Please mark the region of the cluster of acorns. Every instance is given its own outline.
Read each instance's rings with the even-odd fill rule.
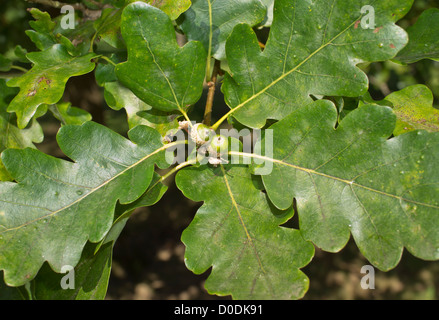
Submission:
[[[201,123],[197,123],[190,128],[188,128],[190,136],[192,140],[197,146],[199,153],[207,156],[210,164],[216,165],[229,162],[222,156],[226,156],[228,151],[228,140],[225,136],[216,134],[214,130],[205,125]],[[180,127],[188,125],[185,122],[181,122]]]

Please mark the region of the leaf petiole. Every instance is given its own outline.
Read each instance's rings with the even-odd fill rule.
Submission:
[[[117,64],[112,61],[112,60],[107,57],[103,55],[97,57],[100,59],[102,59],[106,61],[115,67],[116,67]]]
[[[186,112],[181,108],[179,108],[179,110],[182,114],[188,123],[191,128],[192,128],[192,123]]]
[[[233,113],[240,108],[239,108],[239,106],[232,109],[226,114],[222,117],[210,128],[214,130],[215,132],[221,124]]]
[[[25,73],[29,71],[29,70],[26,69],[22,67],[14,65],[13,65],[9,68],[21,71]]]
[[[160,178],[157,182],[152,185],[149,189],[153,189],[157,184],[162,182],[168,178],[176,172],[185,167],[196,163],[198,161],[195,159],[191,159],[193,160],[190,160],[180,164],[172,169],[166,174]]]

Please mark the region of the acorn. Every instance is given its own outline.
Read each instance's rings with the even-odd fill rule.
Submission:
[[[209,155],[214,157],[218,157],[220,155],[228,152],[228,140],[225,136],[221,135],[217,135],[213,137],[211,142],[208,148]]]
[[[199,123],[194,125],[191,129],[191,133],[190,134],[192,141],[193,141],[198,145],[202,145],[209,141],[215,134],[214,130],[213,130],[207,126],[201,123]]]

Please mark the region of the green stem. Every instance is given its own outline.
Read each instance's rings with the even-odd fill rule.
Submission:
[[[179,108],[179,110],[182,114],[188,123],[191,128],[192,128],[192,123],[186,112],[181,108]]]
[[[106,16],[104,20],[100,26],[96,31],[93,36],[91,40],[89,52],[94,52],[93,50],[93,46],[96,39],[96,38],[103,28],[104,28],[105,24],[110,17],[114,16],[114,14],[118,11],[114,11],[114,12]]]
[[[105,56],[102,55],[97,57],[100,59],[101,59],[105,60],[114,66],[118,65],[112,61],[112,60]]]
[[[18,70],[24,72],[24,73],[28,72],[28,70],[22,67],[13,65],[12,64],[11,69],[13,69]]]
[[[180,164],[172,169],[158,180],[151,186],[148,189],[145,193],[146,193],[155,188],[158,184],[162,182],[168,178],[176,172],[185,167],[196,163],[196,159],[192,159],[194,160],[187,161],[183,163]]]
[[[144,194],[146,194],[155,188],[158,184],[162,182],[169,177],[174,173],[184,167],[196,163],[194,162],[196,161],[192,160],[183,163],[179,165],[171,170],[165,175],[163,176],[145,191]],[[122,220],[129,217],[133,213],[135,209],[131,210],[129,210],[124,212],[124,213],[117,217],[117,219],[113,222],[113,226]],[[96,254],[99,250],[103,244],[107,243],[107,238],[105,237],[97,246],[94,253]]]
[[[233,109],[232,109],[226,114],[217,121],[211,128],[211,130],[212,128],[215,132],[218,128],[222,123],[223,122],[234,112],[238,109],[237,107]]]
[[[159,179],[150,189],[154,188],[158,183],[162,182],[168,178],[176,172],[185,167],[196,163],[196,159],[192,159],[192,160],[182,163],[172,169],[166,174]]]
[[[96,31],[93,36],[91,40],[89,51],[90,52],[94,52],[93,47],[95,40],[98,34],[98,31]]]

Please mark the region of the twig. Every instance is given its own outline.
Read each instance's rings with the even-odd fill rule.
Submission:
[[[104,9],[107,5],[94,0],[88,0],[88,2],[89,2],[95,6],[101,9]]]
[[[47,6],[54,8],[60,9],[64,6],[69,5],[67,6],[72,6],[74,10],[78,10],[82,12],[83,14],[83,18],[86,20],[95,20],[99,18],[103,9],[111,7],[111,5],[103,4],[99,6],[99,9],[90,9],[81,3],[67,3],[51,0],[26,0],[27,2],[39,4]]]
[[[205,111],[203,122],[205,125],[210,126],[211,124],[211,118],[215,93],[216,87],[217,77],[219,72],[220,66],[219,67],[220,62],[215,60],[215,64],[213,72],[211,79],[212,80],[208,82],[208,87],[209,87]]]
[[[207,56],[206,75],[206,81],[209,82],[211,81],[211,67],[212,51],[213,31],[213,21],[212,4],[210,0],[207,0],[209,17],[209,40]]]
[[[382,82],[380,81],[375,77],[371,75],[369,75],[369,79],[370,83],[378,88],[384,96],[386,96],[392,93],[386,82]]]
[[[48,0],[25,0],[28,2],[44,5],[55,8],[60,8],[66,5],[68,5],[72,6],[75,10],[79,10],[84,12],[88,12],[90,9],[87,8],[87,7],[80,3],[71,3],[73,4],[67,3],[63,3],[58,1]]]

